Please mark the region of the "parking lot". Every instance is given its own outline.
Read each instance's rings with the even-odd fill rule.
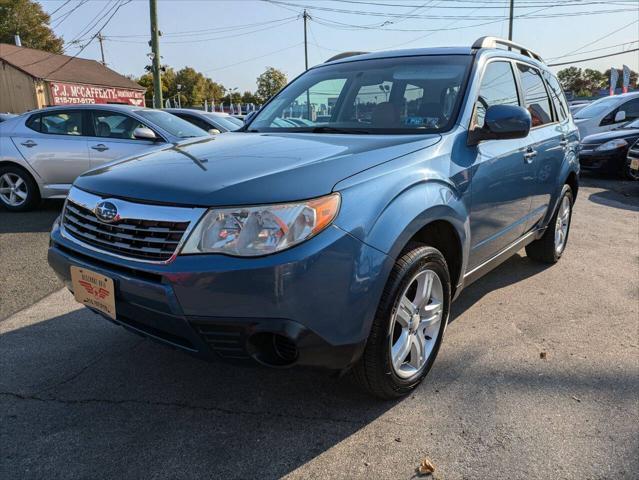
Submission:
[[[568,249],[560,262],[551,268],[531,262],[522,252],[468,288],[456,302],[441,354],[426,382],[402,402],[378,402],[355,389],[347,376],[337,379],[322,371],[301,369],[271,370],[204,362],[133,335],[78,306],[60,284],[46,263],[47,232],[62,203],[49,201],[40,211],[22,214],[0,213],[0,372],[0,446],[0,478],[367,478],[410,479],[421,459],[427,456],[436,467],[435,479],[503,478],[636,479],[639,461],[639,183],[585,177],[579,192]]]

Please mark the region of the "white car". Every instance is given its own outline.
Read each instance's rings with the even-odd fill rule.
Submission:
[[[639,92],[633,92],[624,94],[606,97],[593,102],[574,113],[574,119],[580,133],[580,137],[583,138],[589,135],[605,132],[613,129],[628,121],[639,118]]]

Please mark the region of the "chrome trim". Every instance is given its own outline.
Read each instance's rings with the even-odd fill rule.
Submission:
[[[464,288],[505,261],[528,244],[537,239],[537,235],[541,234],[544,229],[535,229],[522,236],[507,246],[490,258],[467,272],[463,276]]]
[[[66,211],[67,202],[71,202],[93,212],[100,201],[108,200],[117,206],[120,220],[141,220],[175,222],[190,222],[185,230],[172,255],[166,260],[146,260],[122,255],[95,247],[80,240],[68,232],[64,225],[64,220],[60,224],[60,232],[64,238],[89,250],[124,260],[143,263],[161,265],[170,263],[175,260],[196,225],[207,210],[203,208],[189,207],[176,207],[136,203],[124,200],[98,196],[72,186],[62,213]],[[117,225],[112,223],[104,225]]]

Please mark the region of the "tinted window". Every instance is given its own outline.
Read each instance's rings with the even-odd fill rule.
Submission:
[[[83,134],[82,127],[82,112],[78,111],[56,111],[55,113],[43,114],[39,117],[40,129],[41,133],[61,135],[69,135],[78,136]]]
[[[41,128],[41,116],[39,115],[34,115],[30,117],[26,121],[25,125],[29,128],[38,132],[40,132]]]
[[[142,123],[130,116],[114,112],[100,111],[93,111],[92,114],[94,132],[96,137],[113,138],[135,140],[133,133],[136,128],[141,127],[146,127]]]
[[[278,130],[326,133],[426,133],[442,131],[450,127],[455,119],[460,104],[462,88],[471,59],[465,55],[427,56],[364,60],[332,64],[311,69],[283,90],[255,116],[249,127],[249,131],[269,131]]]
[[[525,104],[532,118],[532,127],[537,127],[552,122],[552,111],[550,105],[550,101],[540,73],[537,69],[524,64],[518,63],[517,65],[520,75]]]
[[[479,94],[475,109],[474,125],[480,128],[484,126],[484,120],[486,111],[490,106],[497,105],[519,105],[516,83],[513,71],[510,62],[504,62],[499,61],[488,63],[483,76]]]
[[[179,113],[177,114],[173,114],[206,131],[210,129],[215,127],[209,124],[205,121],[195,116],[186,114]]]
[[[621,105],[618,110],[621,111],[625,111],[627,121],[628,120],[632,120],[639,117],[639,98],[635,98]]]
[[[560,84],[556,78],[548,72],[544,72],[544,76],[550,89],[550,93],[559,121],[565,120],[568,116],[569,111],[568,107],[563,90]]]

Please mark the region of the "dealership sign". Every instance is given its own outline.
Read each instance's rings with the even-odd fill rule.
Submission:
[[[144,91],[135,90],[113,87],[103,87],[79,84],[54,82],[50,82],[51,100],[51,105],[84,104],[98,104],[117,103],[144,106]]]

